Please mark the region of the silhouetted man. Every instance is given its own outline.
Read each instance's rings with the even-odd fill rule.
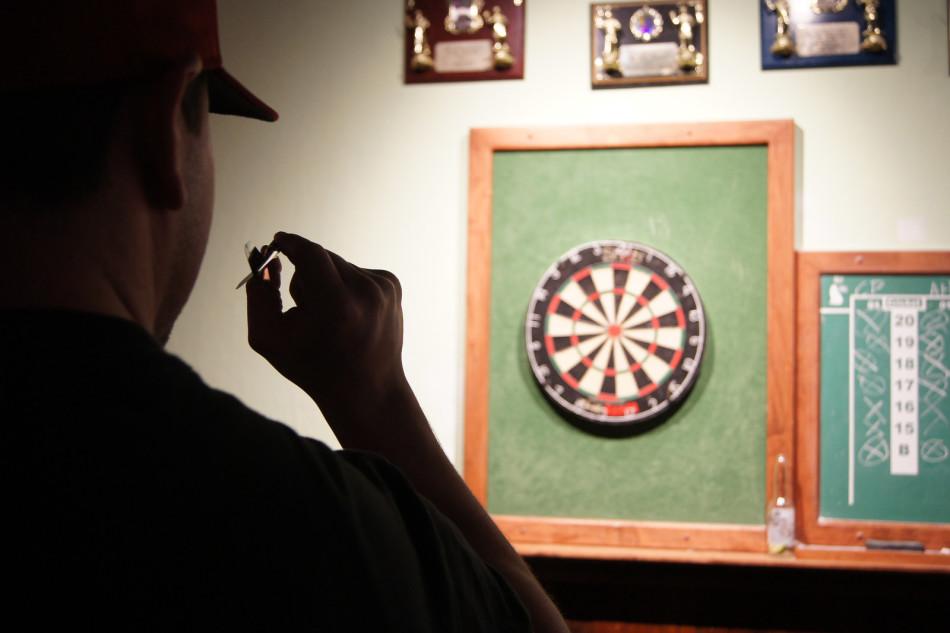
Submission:
[[[0,264],[0,378],[4,618],[22,630],[128,630],[511,631],[536,630],[565,631],[564,623],[526,567],[466,488],[438,446],[402,372],[400,286],[390,273],[360,269],[299,236],[278,233],[273,243],[296,267],[289,289],[296,305],[285,312],[281,305],[279,260],[247,285],[250,345],[318,403],[347,452],[335,452],[253,412],[230,395],[211,389],[184,363],[161,349],[195,282],[210,230],[215,180],[207,111],[274,120],[277,114],[222,70],[213,0],[54,1],[7,3],[0,10],[2,164],[0,168]]]

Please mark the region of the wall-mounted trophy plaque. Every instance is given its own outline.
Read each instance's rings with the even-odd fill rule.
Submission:
[[[634,2],[591,5],[591,74],[593,87],[625,86],[708,82],[708,64],[707,29],[708,15],[705,0],[688,0],[680,2]]]
[[[524,78],[524,0],[405,0],[405,52],[404,75],[406,84],[458,81]]]
[[[760,0],[761,44],[762,68],[766,70],[788,68],[838,66],[894,64],[896,47],[896,0]]]

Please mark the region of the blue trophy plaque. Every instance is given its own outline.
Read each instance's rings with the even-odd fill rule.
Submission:
[[[864,65],[884,65],[896,63],[896,0],[760,0],[761,48],[762,69],[766,70],[792,68]]]

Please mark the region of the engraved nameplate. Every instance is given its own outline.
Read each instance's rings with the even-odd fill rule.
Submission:
[[[678,49],[676,44],[671,42],[625,45],[620,46],[620,59],[621,73],[626,76],[673,75],[677,70],[677,57]]]
[[[834,55],[854,55],[860,53],[860,29],[857,22],[822,22],[824,23],[802,24],[797,26],[795,32],[796,52],[801,57],[812,57]]]
[[[492,49],[492,40],[484,40],[452,41],[436,43],[434,53],[434,68],[437,73],[472,72],[479,72],[491,70],[493,66]]]

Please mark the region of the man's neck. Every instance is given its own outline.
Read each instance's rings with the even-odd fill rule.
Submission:
[[[28,227],[19,222],[15,228],[8,219],[1,219],[0,233],[12,238],[0,252],[0,309],[52,309],[71,310],[113,316],[137,323],[154,335],[155,325],[155,310],[151,290],[154,284],[147,272],[136,268],[135,261],[148,261],[139,252],[148,245],[135,243],[127,237],[119,243],[109,244],[108,235],[95,233],[63,222],[35,223]],[[135,258],[128,256],[137,252],[139,256]],[[29,233],[29,239],[24,238],[24,233]]]

